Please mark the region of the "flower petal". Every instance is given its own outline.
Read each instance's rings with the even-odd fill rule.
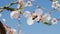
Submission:
[[[47,13],[43,15],[43,18],[46,18],[50,16],[50,15],[51,14]]]
[[[34,24],[34,19],[33,21],[31,16],[30,18],[27,19],[27,24],[30,25]]]
[[[35,13],[39,16],[41,16],[43,13],[42,9],[39,8],[35,10]]]
[[[58,7],[58,1],[54,1],[56,2],[52,2],[52,8],[53,8],[57,9]]]
[[[13,18],[18,18],[20,16],[20,12],[16,11],[12,11],[10,14],[10,17]]]
[[[32,5],[31,1],[28,1],[25,6],[26,8],[27,6],[31,7]]]
[[[31,12],[29,11],[25,11],[24,15],[23,13],[24,17],[28,18],[31,17]]]
[[[50,15],[45,18],[49,21],[51,19]]]
[[[58,22],[56,18],[53,18],[51,22],[53,23],[51,24],[57,24],[57,22]]]

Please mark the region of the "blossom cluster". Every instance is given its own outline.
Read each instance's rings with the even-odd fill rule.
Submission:
[[[52,0],[52,8],[57,9],[59,11],[60,11],[59,8],[60,10],[60,5],[58,0]]]
[[[29,7],[33,6],[32,2],[34,2],[34,0],[29,0],[26,2],[23,1],[25,0],[18,0],[17,2],[17,6],[18,5],[16,9],[13,10],[8,7],[4,7],[3,9],[6,9],[11,11],[10,16],[11,18],[16,19],[20,18],[20,16],[22,13],[24,17],[27,18],[27,24],[30,25],[34,24],[35,20],[38,24],[39,23],[41,22],[47,25],[57,24],[58,20],[57,18],[51,18],[50,12],[45,13],[44,15],[43,11],[44,10],[38,7],[35,11],[34,9],[34,12],[27,11],[23,12],[20,10],[22,10],[26,7],[28,6]],[[59,5],[58,1],[54,0],[50,0],[52,1],[52,8],[56,9],[60,8],[60,3]],[[1,11],[1,10],[0,9],[0,11]],[[0,16],[1,16],[1,15],[0,14]]]
[[[57,24],[57,19],[55,18],[51,19],[50,13],[43,14],[43,10],[41,8],[37,8],[32,14],[30,11],[25,11],[23,14],[25,18],[26,16],[27,20],[27,24],[30,25],[34,24],[34,21],[37,21],[39,24],[39,22],[43,22],[45,24],[49,25],[53,24]],[[24,1],[23,0],[19,0],[18,4],[18,8],[23,7],[28,7],[26,6],[30,7],[33,6],[32,3],[34,0],[31,0],[27,1],[24,5]],[[18,18],[20,14],[20,12],[18,11],[12,11],[10,15],[12,19],[13,18]],[[58,5],[57,1],[53,1],[55,2],[52,2],[52,7],[56,9],[58,7],[59,7],[59,3]],[[58,6],[56,6],[57,4]],[[56,5],[55,6],[55,4],[56,4]]]

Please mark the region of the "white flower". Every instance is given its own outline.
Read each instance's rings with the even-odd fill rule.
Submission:
[[[51,18],[52,17],[48,16],[45,18],[49,21]]]
[[[29,6],[30,8],[32,5],[31,1],[28,1],[25,5],[25,7]]]
[[[44,20],[49,22],[49,20],[51,20],[50,14],[43,14],[45,15],[37,16],[37,18],[35,18],[35,21],[44,21]]]
[[[35,20],[33,20],[33,17],[30,11],[26,11],[24,14],[24,17],[28,18],[27,19],[27,23],[28,25],[32,25],[33,24]]]
[[[33,25],[34,23],[34,19],[33,21],[31,16],[30,18],[27,19],[27,24],[29,25]]]
[[[8,28],[7,33],[8,34],[17,34],[17,33],[16,29],[10,28]]]
[[[29,11],[25,11],[24,15],[23,13],[24,17],[28,18],[31,17],[31,12]]]
[[[55,18],[53,18],[51,22],[53,23],[51,24],[57,24],[57,19]]]
[[[18,11],[13,11],[10,13],[10,17],[13,18],[18,18],[20,16],[20,12]]]
[[[54,1],[56,2],[52,2],[52,8],[53,8],[57,9],[58,7],[58,1]]]
[[[35,12],[37,16],[41,16],[43,13],[42,9],[39,8],[35,10]]]
[[[21,8],[22,7],[23,9],[24,5],[24,1],[22,0],[18,0],[18,4],[17,8]]]
[[[43,18],[45,18],[49,16],[49,14],[47,13],[43,15]]]
[[[33,14],[32,12],[32,18],[35,18],[32,20],[36,21],[39,21],[40,19],[40,17],[43,13],[42,9],[38,8],[38,10],[37,8]]]
[[[45,19],[49,21],[51,19],[50,14],[46,13],[48,14],[44,14],[43,17]]]
[[[17,33],[16,29],[11,29],[12,32],[13,30],[13,34],[17,34]]]
[[[58,1],[54,1],[53,3],[52,1],[52,8],[56,9],[60,11],[59,8],[60,10],[60,3],[59,5]]]

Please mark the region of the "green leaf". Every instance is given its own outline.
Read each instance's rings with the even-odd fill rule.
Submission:
[[[49,25],[50,25],[52,24],[48,22],[44,22],[44,24]]]

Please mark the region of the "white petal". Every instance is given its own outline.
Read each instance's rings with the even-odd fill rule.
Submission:
[[[57,24],[57,22],[50,21],[53,23],[51,24]]]
[[[10,17],[13,18],[18,18],[20,14],[21,13],[17,11],[13,11],[10,13]]]
[[[51,18],[52,17],[48,16],[45,18],[49,21]]]
[[[43,18],[45,18],[50,15],[46,13],[46,14],[43,15]]]
[[[58,8],[57,4],[56,7],[54,3],[52,6],[52,8],[58,9],[56,8]]]
[[[23,13],[24,17],[29,18],[31,15],[30,11],[25,11],[24,15]]]
[[[35,10],[35,13],[39,16],[43,14],[43,13],[42,9],[39,8]]]
[[[31,19],[33,18],[28,18],[27,21],[28,26],[29,25],[33,25],[34,24],[34,20]]]
[[[9,27],[9,32],[10,30],[13,34],[17,34],[17,33],[16,29],[10,28]]]
[[[16,31],[16,30],[11,28],[11,31]]]
[[[53,23],[51,24],[57,24],[57,19],[55,18],[53,18],[51,22]],[[54,22],[54,20],[55,20],[55,21]]]
[[[18,0],[18,4],[17,8],[23,7],[22,8],[24,7],[24,3],[26,3],[22,0]]]
[[[57,9],[58,7],[58,1],[54,1],[56,2],[52,2],[52,8],[53,8]]]
[[[13,34],[17,34],[17,32],[14,28],[13,30]]]
[[[43,15],[43,18],[48,21],[51,20],[50,14],[48,13],[47,13]]]
[[[26,8],[27,6],[31,7],[32,5],[31,1],[28,1],[25,6]]]

